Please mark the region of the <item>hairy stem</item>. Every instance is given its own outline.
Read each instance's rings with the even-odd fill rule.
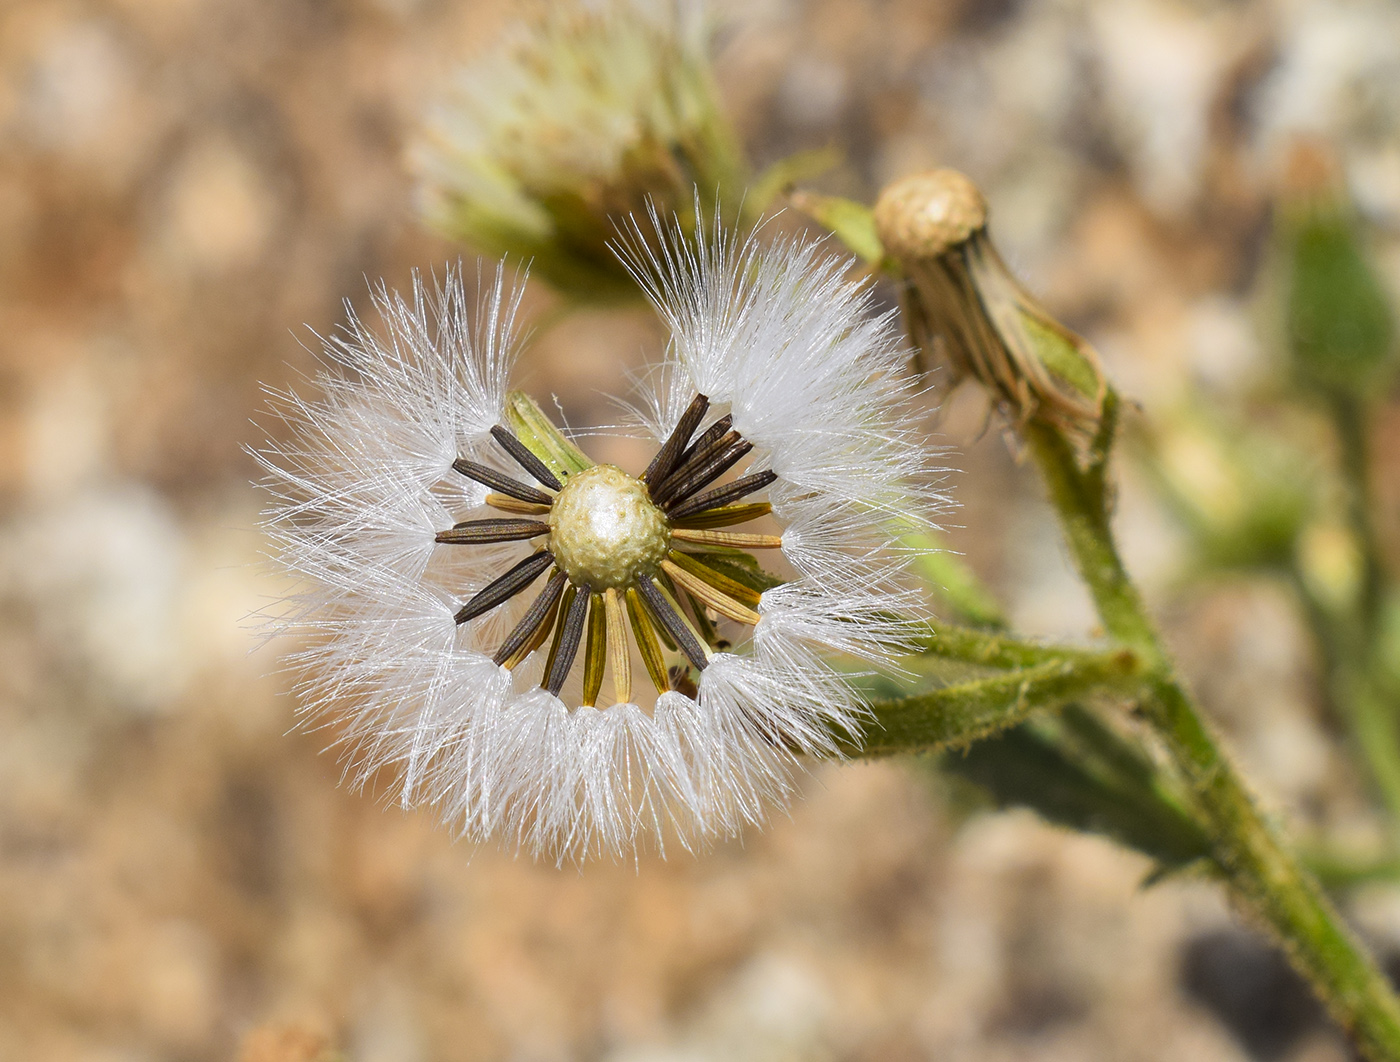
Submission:
[[[1337,616],[1316,597],[1296,563],[1286,568],[1286,576],[1303,608],[1307,624],[1319,651],[1324,699],[1331,712],[1346,726],[1351,743],[1368,770],[1373,787],[1388,811],[1393,843],[1400,843],[1400,719],[1367,668],[1374,652],[1360,622],[1353,616]]]
[[[1058,661],[1091,661],[1103,658],[1101,653],[1080,648],[1046,645],[1016,639],[1006,635],[930,619],[920,625],[921,648],[928,654],[997,669],[1027,668]]]
[[[1368,441],[1369,410],[1363,401],[1352,396],[1336,394],[1330,404],[1331,415],[1340,444],[1342,473],[1347,487],[1347,519],[1361,553],[1363,566],[1358,606],[1364,639],[1368,645],[1373,641],[1380,616],[1383,597],[1384,573],[1380,547],[1372,517],[1373,511]]]
[[[1097,694],[1131,695],[1139,690],[1144,674],[1143,662],[1134,651],[1121,649],[1103,653],[1081,653],[1076,659],[1060,658],[989,678],[952,685],[892,701],[876,702],[870,706],[873,717],[863,737],[845,735],[840,742],[846,756],[866,757],[960,747],[1022,722],[1033,711],[1055,708]]]
[[[1140,653],[1150,672],[1141,706],[1145,716],[1163,738],[1168,751],[1186,781],[1212,845],[1212,853],[1236,895],[1275,932],[1298,970],[1307,977],[1336,1019],[1370,1059],[1400,1062],[1400,1006],[1381,972],[1264,815],[1175,674],[1138,593],[1122,565],[1111,530],[1104,481],[1106,459],[1101,453],[1082,470],[1069,443],[1054,429],[1032,420],[1024,431],[1042,473],[1078,567],[1090,589],[1102,622],[1113,637]]]

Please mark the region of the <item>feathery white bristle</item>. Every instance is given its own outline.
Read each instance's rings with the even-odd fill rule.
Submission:
[[[454,608],[531,549],[523,543],[468,548],[434,545],[433,535],[482,504],[485,490],[451,470],[458,455],[512,470],[488,433],[502,418],[519,292],[500,271],[483,286],[473,328],[460,272],[431,292],[416,281],[411,301],[377,290],[378,333],[352,315],[348,331],[326,342],[319,400],[275,392],[271,407],[286,429],[257,453],[273,500],[266,517],[279,564],[303,583],[271,625],[303,640],[290,659],[299,670],[304,722],[334,728],[352,784],[363,785],[387,767],[398,771],[396,797],[404,806],[429,805],[468,839],[499,841],[559,860],[613,855],[671,838],[690,848],[735,835],[787,799],[799,755],[836,755],[836,733],[859,734],[864,709],[826,658],[832,651],[879,666],[888,664],[908,633],[892,615],[918,610],[903,583],[908,556],[893,547],[895,520],[919,522],[938,504],[927,450],[910,422],[898,376],[904,355],[889,318],[871,315],[868,289],[846,280],[845,265],[814,244],[785,239],[767,247],[719,232],[692,241],[658,227],[661,250],[635,236],[629,262],[673,332],[668,357],[642,407],[652,433],[662,439],[698,390],[712,398],[711,419],[726,410],[755,448],[751,468],[772,468],[779,477],[764,494],[784,527],[782,550],[799,578],[762,594],[752,640],[738,651],[717,653],[699,676],[696,697],[664,692],[651,706],[578,707],[539,689],[539,653],[511,673],[489,657],[532,593],[458,627]]]

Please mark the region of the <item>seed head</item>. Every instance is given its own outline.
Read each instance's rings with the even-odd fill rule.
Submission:
[[[297,652],[303,716],[335,724],[359,784],[394,766],[403,805],[429,804],[473,840],[500,839],[561,860],[616,852],[673,835],[689,846],[736,833],[786,796],[798,755],[835,755],[839,737],[860,733],[861,705],[828,659],[834,653],[885,665],[907,634],[897,614],[913,610],[894,537],[934,502],[926,450],[904,411],[897,371],[905,358],[887,318],[869,317],[869,296],[811,244],[737,244],[724,234],[692,240],[656,224],[628,260],[672,330],[670,353],[636,407],[655,454],[643,471],[596,464],[525,395],[507,390],[515,293],[500,272],[479,300],[473,325],[459,274],[434,291],[417,285],[410,300],[378,290],[382,335],[357,321],[327,344],[321,399],[274,395],[284,429],[259,454],[274,501],[267,514],[279,564],[304,584],[273,624],[306,640]]]
[[[613,465],[597,465],[570,478],[554,500],[549,515],[549,549],[572,582],[596,590],[627,588],[656,573],[671,544],[671,529],[662,510],[653,503],[644,484]]]
[[[876,226],[886,250],[900,260],[918,260],[938,257],[963,244],[987,225],[987,206],[981,192],[971,180],[956,171],[940,170],[898,181],[883,192],[875,208]]]

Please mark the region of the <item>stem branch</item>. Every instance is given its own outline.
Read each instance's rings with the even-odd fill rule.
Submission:
[[[899,699],[871,704],[874,720],[862,738],[853,737],[842,740],[842,752],[855,758],[960,747],[1021,722],[1033,711],[1055,708],[1096,693],[1130,694],[1139,691],[1144,672],[1141,659],[1133,651],[1121,649],[1105,653],[1083,654],[1079,659],[1059,659],[989,678],[953,685]]]
[[[1058,661],[1090,662],[1103,658],[1102,652],[1062,646],[1043,645],[1012,638],[1005,635],[935,620],[922,622],[921,647],[925,653],[992,668],[1005,669],[1027,668]]]
[[[1373,510],[1368,443],[1369,411],[1364,401],[1349,395],[1337,394],[1332,396],[1331,413],[1341,450],[1341,466],[1347,489],[1347,519],[1362,557],[1361,585],[1358,604],[1365,645],[1373,641],[1380,616],[1383,596],[1384,568],[1372,514]]]
[[[1055,430],[1033,420],[1024,429],[1075,558],[1109,634],[1139,653],[1150,670],[1141,707],[1162,738],[1190,788],[1217,861],[1235,893],[1274,930],[1296,967],[1309,979],[1332,1014],[1370,1059],[1400,1061],[1400,1006],[1381,972],[1265,817],[1180,683],[1117,552],[1110,525],[1104,479],[1106,457],[1099,456],[1083,471],[1067,441]]]

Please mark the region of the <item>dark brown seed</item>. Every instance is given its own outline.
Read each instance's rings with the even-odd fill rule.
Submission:
[[[641,478],[644,483],[657,484],[666,477],[676,465],[691,436],[708,408],[708,397],[697,394],[681,417],[670,435],[654,457]]]
[[[551,610],[563,591],[566,580],[564,572],[555,570],[544,588],[499,648],[493,658],[494,662],[500,666],[508,660],[538,632],[539,627],[548,620]]]
[[[679,471],[672,478],[661,504],[666,507],[682,502],[711,483],[744,457],[752,448],[752,444],[738,437],[735,432],[725,437],[723,448],[716,450],[683,474]]]
[[[561,635],[556,654],[543,685],[551,694],[558,695],[573,664],[581,640],[591,595],[584,589],[575,594],[563,621]]]
[[[456,544],[485,544],[530,539],[550,532],[548,523],[525,519],[483,519],[459,523],[451,529],[437,533],[434,540],[439,543]]]
[[[563,632],[563,622],[553,622],[552,627],[552,635],[542,674],[548,676],[553,670]],[[569,582],[566,587],[560,603],[553,612],[557,621],[559,615],[568,613],[578,593],[578,588]]]
[[[737,479],[731,483],[697,495],[675,506],[668,515],[673,519],[679,519],[728,504],[769,485],[778,478],[776,473],[770,469]]]
[[[522,501],[548,505],[552,502],[550,496],[535,488],[522,483],[506,474],[464,458],[458,458],[453,464],[454,470],[501,493]]]
[[[517,649],[511,657],[504,662],[504,666],[512,669],[517,666],[533,653],[540,648],[556,629],[556,622],[560,607],[560,602],[556,601],[550,608],[543,622],[531,639]]]
[[[731,430],[733,418],[731,414],[726,414],[714,423],[691,444],[681,456],[677,464],[678,468],[690,463],[698,454],[709,451],[723,437]]]
[[[473,596],[457,613],[455,619],[459,625],[490,610],[526,588],[545,570],[553,563],[554,559],[549,550],[542,550],[524,559]]]
[[[723,506],[679,517],[671,517],[670,522],[674,531],[698,531],[730,527],[738,524],[747,523],[771,513],[773,507],[767,502]]]
[[[731,430],[717,438],[707,440],[703,447],[694,447],[689,450],[683,461],[679,462],[669,476],[651,492],[654,500],[659,504],[675,497],[677,487],[688,479],[698,469],[706,464],[717,454],[741,439],[739,433]]]
[[[562,485],[553,472],[508,429],[501,425],[495,425],[490,432],[500,445],[527,471],[539,482],[556,491],[562,489]]]
[[[697,669],[703,670],[708,663],[704,649],[686,623],[670,604],[654,581],[649,579],[643,579],[637,585],[637,589],[652,614],[671,636],[684,654]]]

